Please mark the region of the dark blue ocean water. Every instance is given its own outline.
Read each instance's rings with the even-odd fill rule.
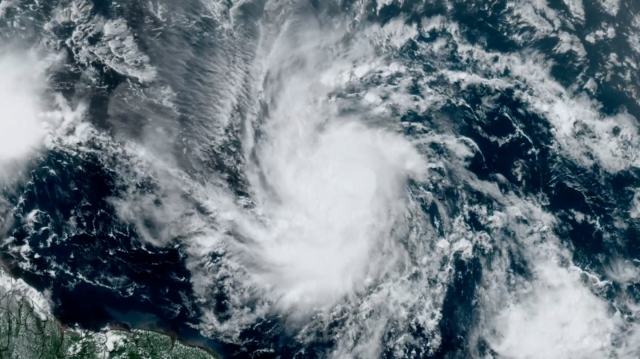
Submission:
[[[328,335],[302,347],[278,316],[264,318],[241,334],[242,346],[202,337],[192,326],[197,324],[202,313],[193,293],[183,239],[175,238],[171,246],[157,247],[141,240],[134,226],[119,219],[109,199],[123,197],[122,176],[136,164],[123,158],[105,156],[101,143],[87,143],[98,155],[78,155],[69,151],[49,151],[31,160],[25,174],[27,179],[0,191],[13,208],[11,226],[5,230],[13,240],[2,244],[3,260],[14,274],[40,290],[49,290],[60,322],[97,330],[111,323],[171,331],[186,341],[203,342],[211,349],[229,358],[319,357],[336,342]],[[248,193],[239,168],[243,160],[238,158],[239,134],[229,129],[228,143],[193,154],[188,143],[202,137],[201,118],[216,110],[207,99],[222,95],[226,78],[222,70],[204,65],[232,49],[235,56],[228,61],[248,61],[253,56],[249,50],[259,31],[256,23],[263,15],[264,1],[250,1],[241,7],[236,36],[246,42],[238,44],[220,38],[220,23],[206,16],[200,1],[165,2],[170,11],[174,7],[187,16],[179,23],[163,24],[149,15],[146,3],[135,1],[120,3],[93,0],[93,14],[108,19],[123,19],[135,35],[136,42],[157,69],[160,82],[172,85],[177,94],[173,110],[143,99],[147,84],[117,72],[102,62],[79,63],[65,43],[77,26],[71,23],[59,24],[46,39],[55,47],[70,54],[68,66],[51,74],[50,83],[72,103],[88,102],[88,119],[98,130],[135,139],[147,126],[165,126],[170,136],[179,136],[181,145],[170,148],[181,159],[180,166],[196,179],[205,179],[208,173],[224,173],[229,186],[240,196]],[[494,181],[498,174],[507,179],[498,186],[521,196],[545,196],[545,209],[561,221],[554,233],[574,248],[573,263],[603,275],[601,264],[611,257],[640,258],[640,227],[633,223],[623,228],[615,223],[619,214],[633,200],[632,188],[640,187],[640,171],[634,167],[610,175],[597,165],[585,169],[553,150],[552,126],[509,90],[478,85],[451,89],[457,95],[437,112],[400,114],[403,122],[429,124],[451,117],[458,133],[475,141],[481,152],[467,166],[480,179]],[[377,13],[373,3],[364,22],[384,24],[402,16],[407,23],[419,22],[423,17],[441,15],[458,24],[465,40],[499,53],[524,52],[523,45],[512,41],[511,31],[524,31],[507,23],[505,16],[509,1],[432,1],[416,12],[419,1],[409,0],[384,6]],[[455,259],[453,282],[449,283],[439,325],[442,341],[433,358],[467,358],[469,347],[468,335],[477,322],[475,292],[484,275],[480,259],[491,262],[491,254],[474,251],[474,260]],[[552,78],[568,87],[581,77],[596,77],[608,63],[610,52],[631,56],[633,52],[623,35],[610,40],[583,44],[588,53],[583,61],[574,53],[557,54],[552,51],[558,40],[544,38],[527,43],[525,51],[540,52],[553,61]],[[13,28],[0,19],[0,39],[30,46],[44,39],[41,28],[60,1],[22,2],[19,11],[10,8],[6,16],[19,18],[28,30]],[[640,104],[625,91],[631,83],[640,84],[639,72],[632,72],[627,80],[617,75],[601,81],[593,97],[602,104],[602,114],[615,114],[623,108],[631,115],[640,119]],[[606,21],[615,24],[617,34],[628,33],[634,15],[640,13],[640,2],[623,0],[616,18],[602,12],[593,1],[585,1],[585,23],[564,24],[565,29],[582,38]],[[401,59],[420,63],[426,73],[437,71],[439,60],[425,57],[417,49],[418,43],[432,43],[439,30],[433,30],[435,36],[419,37],[402,48]],[[470,188],[446,189],[437,194],[454,202],[464,193],[474,203],[491,202]],[[330,18],[332,12],[347,12],[355,5],[347,0],[338,6],[312,2],[320,17]],[[134,185],[138,193],[155,193],[157,184],[152,178]],[[622,290],[640,300],[640,287],[637,283],[624,288],[613,284],[611,296]],[[511,167],[518,160],[526,162],[525,182],[516,179]],[[466,217],[467,225],[477,232],[487,230],[472,212]],[[216,310],[221,318],[228,314],[223,290],[219,291]],[[527,134],[503,146],[488,137],[506,138],[520,130]],[[514,253],[511,269],[524,277],[528,270]],[[598,218],[598,225],[573,218],[572,210]],[[424,212],[434,224],[439,221],[437,208],[424,206]],[[429,357],[419,342],[406,357]],[[80,72],[92,67],[99,82],[85,81]],[[569,11],[561,0],[553,0],[548,5],[560,13]],[[486,97],[494,99],[490,109],[478,115]],[[481,340],[476,350],[487,354],[491,349]],[[381,356],[393,359],[397,354],[389,347]],[[32,251],[22,255],[15,249],[26,244]],[[148,112],[157,115],[154,123],[144,122]],[[260,348],[272,348],[273,352],[253,353]],[[463,71],[470,65],[459,61],[458,69]],[[427,338],[418,327],[413,336]],[[170,31],[154,32],[163,25]],[[606,240],[605,235],[621,239],[616,241]],[[442,81],[442,88],[456,86]],[[152,233],[157,224],[147,223]],[[240,107],[235,116],[244,116]],[[452,51],[450,62],[457,61]]]

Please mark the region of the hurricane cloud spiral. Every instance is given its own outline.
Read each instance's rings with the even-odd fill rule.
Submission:
[[[402,236],[408,198],[407,181],[425,175],[426,163],[410,142],[388,129],[380,128],[358,117],[340,118],[326,98],[331,86],[321,81],[333,69],[324,63],[323,54],[314,42],[320,40],[320,31],[297,29],[296,36],[307,30],[304,45],[298,48],[286,42],[290,33],[285,31],[268,59],[265,95],[272,103],[260,137],[250,150],[255,152],[255,162],[250,170],[256,195],[257,211],[261,214],[262,222],[244,218],[238,222],[238,231],[247,241],[240,245],[237,254],[249,269],[252,280],[285,307],[323,307],[363,290],[392,266],[402,253],[396,242],[398,236]],[[297,68],[293,64],[298,61],[303,64]],[[275,94],[270,85],[278,89]]]
[[[640,236],[640,131],[640,76],[640,7],[632,0],[582,1],[278,1],[176,1],[126,2],[65,0],[50,8],[18,0],[0,3],[0,40],[24,41],[38,58],[2,52],[0,60],[0,162],[25,159],[24,181],[0,190],[0,211],[12,220],[2,223],[2,249],[16,272],[49,291],[63,323],[91,327],[121,322],[133,328],[152,322],[225,357],[562,359],[637,358],[640,353],[640,262],[637,241]],[[96,298],[92,316],[86,314],[85,297]]]

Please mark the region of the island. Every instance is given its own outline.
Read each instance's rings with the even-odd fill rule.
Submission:
[[[213,359],[213,355],[203,349],[186,345],[167,334],[144,330],[125,330],[117,328],[106,328],[97,332],[87,330],[77,327],[67,327],[58,322],[53,315],[45,293],[40,293],[20,279],[14,279],[7,272],[0,268],[0,359],[31,358],[48,359],[163,359]]]

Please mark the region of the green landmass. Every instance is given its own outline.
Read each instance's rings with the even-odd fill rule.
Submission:
[[[213,359],[212,355],[202,349],[188,346],[173,340],[170,336],[150,331],[140,330],[127,331],[108,329],[97,332],[88,331],[77,328],[63,328],[51,315],[50,310],[46,307],[44,297],[21,281],[17,281],[8,277],[6,273],[0,270],[0,359],[51,359],[55,358],[76,359],[187,359]],[[41,296],[34,299],[34,293]]]

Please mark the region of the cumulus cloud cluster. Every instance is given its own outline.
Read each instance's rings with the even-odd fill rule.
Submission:
[[[33,54],[21,52],[13,52],[9,49],[3,47],[0,51],[0,160],[5,164],[22,158],[33,150],[42,145],[45,132],[41,114],[41,102],[40,97],[44,90],[44,78],[43,69]]]
[[[218,299],[207,290],[217,285],[229,295],[224,300],[232,319],[219,319],[215,313],[206,318],[219,328],[235,330],[264,314],[252,305],[257,301],[280,313],[315,313],[348,299],[352,316],[343,323],[354,336],[343,335],[337,347],[346,356],[360,350],[363,358],[379,356],[381,341],[394,337],[398,349],[411,341],[408,328],[426,328],[433,349],[440,344],[437,334],[443,299],[453,274],[453,257],[482,260],[475,250],[493,252],[492,263],[483,265],[484,287],[478,290],[478,311],[486,319],[476,331],[499,356],[513,358],[598,358],[622,352],[617,342],[628,327],[585,277],[589,274],[571,265],[569,251],[548,229],[557,225],[553,214],[543,211],[536,198],[518,197],[508,190],[508,179],[496,175],[502,186],[479,179],[461,163],[481,151],[472,140],[459,135],[450,123],[446,133],[426,122],[410,124],[420,138],[412,143],[386,117],[396,109],[419,112],[451,102],[456,94],[432,90],[442,81],[448,81],[457,92],[479,84],[498,90],[526,87],[520,98],[551,125],[558,152],[584,166],[599,163],[612,174],[635,163],[613,133],[616,126],[623,136],[634,139],[635,124],[627,114],[603,118],[595,101],[572,95],[533,59],[520,54],[495,54],[461,39],[459,26],[440,17],[422,21],[424,29],[400,19],[362,33],[374,43],[396,49],[419,36],[440,29],[455,42],[459,57],[479,65],[460,70],[457,63],[428,75],[416,64],[399,65],[371,50],[372,44],[320,26],[300,8],[279,13],[271,1],[265,7],[275,14],[273,22],[265,21],[252,70],[251,99],[244,125],[242,179],[247,181],[247,197],[239,199],[215,179],[196,184],[177,170],[158,182],[164,189],[155,194],[111,200],[121,218],[137,226],[141,238],[156,245],[165,245],[185,232],[195,235],[187,237],[195,291],[206,304]],[[624,284],[637,282],[637,268],[629,262],[613,262],[604,270],[611,280]],[[426,57],[448,58],[452,50],[441,42],[417,45]],[[513,275],[510,254],[519,252],[530,277]],[[436,213],[411,212],[417,191]],[[488,228],[486,232],[469,227],[467,215],[473,206],[478,221]],[[184,199],[192,196],[207,209],[186,217],[193,203]],[[592,129],[595,137],[583,138],[576,133],[577,123]],[[458,198],[437,198],[449,188]],[[627,337],[629,353],[634,353],[635,338]],[[424,97],[414,96],[412,86],[419,86]],[[433,161],[434,172],[427,176],[427,162]],[[432,148],[417,148],[416,143],[433,144]],[[483,198],[483,204],[473,204],[476,196]],[[580,6],[571,9],[580,18]],[[208,261],[212,252],[220,256]],[[510,77],[501,78],[508,68]]]
[[[406,212],[407,179],[423,177],[427,168],[424,159],[406,139],[390,130],[367,124],[366,118],[341,116],[327,99],[332,88],[322,81],[343,65],[340,60],[329,60],[323,48],[323,37],[319,29],[311,27],[301,28],[297,22],[291,21],[285,25],[266,61],[265,97],[270,99],[269,115],[261,129],[262,133],[252,149],[256,159],[248,170],[259,211],[264,214],[260,222],[247,218],[238,220],[236,229],[242,238],[249,238],[236,246],[236,254],[248,269],[254,284],[282,306],[308,309],[328,306],[345,297],[359,292],[383,274],[401,254],[397,244],[398,228],[407,227],[403,223]]]

